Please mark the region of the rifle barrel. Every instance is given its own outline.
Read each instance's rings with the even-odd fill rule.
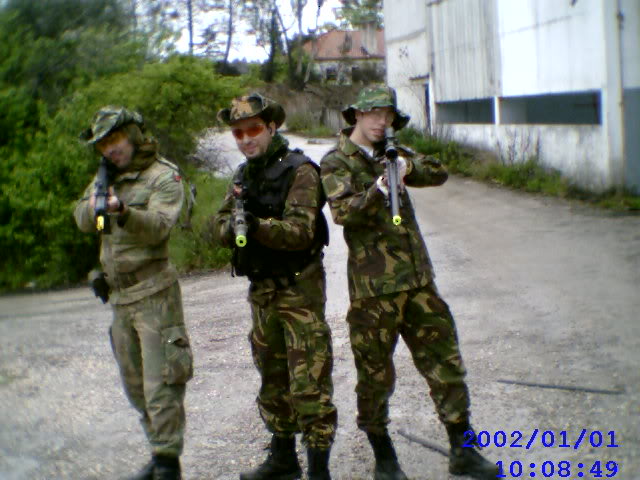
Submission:
[[[399,209],[400,205],[399,190],[399,183],[397,163],[398,153],[394,129],[391,127],[385,128],[386,144],[385,150],[386,162],[386,175],[388,183],[392,221],[394,225],[399,226],[402,222],[402,218]]]

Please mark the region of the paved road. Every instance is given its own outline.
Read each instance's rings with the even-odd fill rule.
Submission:
[[[588,471],[594,463],[617,462],[620,470],[615,479],[640,479],[640,217],[608,213],[564,201],[521,194],[454,177],[444,187],[410,191],[438,276],[438,285],[456,317],[472,398],[473,422],[477,430],[506,432],[507,447],[483,450],[492,461],[523,462],[523,478],[530,478],[532,462],[539,479],[542,462],[572,461],[571,477],[556,471],[550,478],[598,478]],[[0,299],[0,480],[119,479],[143,463],[147,454],[140,428],[123,395],[106,336],[111,312],[83,288]],[[239,471],[260,463],[267,438],[253,402],[259,380],[251,363],[246,335],[249,329],[245,281],[221,272],[182,279],[185,309],[196,358],[196,377],[190,382],[187,396],[188,432],[183,462],[186,479],[235,479]],[[346,252],[340,229],[334,227],[326,259],[329,286],[327,316],[333,330],[335,401],[339,408],[340,424],[331,462],[334,479],[372,478],[372,457],[364,435],[355,428],[354,368],[343,317],[347,307],[345,266]],[[413,367],[407,350],[401,343],[396,353],[398,380],[391,406],[391,429],[403,467],[412,479],[448,480],[446,458],[400,436],[399,429],[444,446],[446,433],[437,420],[424,383]],[[499,379],[625,392],[608,394],[504,384]],[[328,144],[309,145],[296,139],[317,160]],[[573,449],[584,428],[587,433],[579,446]],[[524,448],[537,428],[538,432],[529,449]]]

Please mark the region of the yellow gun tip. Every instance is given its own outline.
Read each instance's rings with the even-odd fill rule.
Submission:
[[[400,216],[397,215],[392,218],[392,220],[393,224],[397,226],[401,224],[402,222],[402,220]]]
[[[247,243],[247,241],[246,236],[242,235],[238,235],[237,237],[236,235],[236,245],[239,247],[244,247]]]
[[[101,215],[96,218],[96,227],[98,231],[102,231],[104,228],[104,216]]]

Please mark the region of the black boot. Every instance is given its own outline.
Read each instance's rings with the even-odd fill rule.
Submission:
[[[465,443],[475,443],[476,434],[474,432],[473,436],[474,442],[469,442],[469,437],[465,438],[465,432],[473,430],[467,421],[462,423],[446,425],[451,447],[450,453],[449,472],[455,475],[466,475],[479,480],[495,480],[499,472],[497,465],[490,462],[477,452],[478,446],[473,447],[463,446]]]
[[[383,435],[378,435],[371,433],[366,434],[372,446],[376,461],[375,474],[374,476],[375,480],[408,480],[406,476],[400,467],[391,439],[386,431]]]
[[[181,480],[181,471],[180,462],[178,457],[158,456],[154,457],[155,465],[152,480]]]
[[[302,472],[298,460],[295,448],[295,437],[289,438],[280,437],[273,435],[270,448],[270,452],[265,462],[256,469],[249,472],[240,473],[240,480],[293,480],[301,478]]]
[[[127,478],[127,480],[153,480],[153,475],[155,464],[155,460],[152,458],[138,473],[132,476]]]
[[[309,448],[307,452],[308,464],[308,480],[331,480],[329,468],[330,449],[322,450],[313,448]]]

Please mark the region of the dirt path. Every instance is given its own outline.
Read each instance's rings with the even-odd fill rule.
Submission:
[[[523,462],[523,478],[530,478],[532,462],[540,479],[542,462],[572,461],[571,479],[595,477],[588,470],[596,462],[615,461],[620,465],[616,480],[640,479],[640,247],[640,217],[614,215],[557,200],[518,194],[453,177],[444,187],[411,191],[438,276],[438,285],[456,317],[472,396],[473,422],[477,430],[505,431],[508,446],[523,432],[522,448],[485,448],[485,454],[494,461]],[[140,427],[123,394],[107,340],[110,312],[85,288],[57,292],[1,297],[0,305],[0,480],[119,479],[146,462],[147,452]],[[251,362],[248,341],[249,319],[245,281],[222,272],[182,279],[185,310],[196,359],[196,376],[189,384],[187,396],[188,428],[183,462],[185,479],[237,479],[238,472],[261,462],[268,439],[254,404],[259,379]],[[344,318],[347,307],[345,262],[347,254],[340,229],[334,227],[325,262],[329,284],[327,317],[333,331],[335,401],[339,410],[339,430],[331,458],[334,479],[372,479],[372,457],[364,435],[355,428],[355,375]],[[411,479],[448,480],[447,459],[398,435],[400,429],[445,446],[445,431],[437,420],[424,382],[415,371],[406,348],[400,343],[396,354],[397,388],[391,403],[392,431],[403,467]],[[626,391],[616,395],[559,390],[503,384],[502,379]],[[304,145],[305,151],[318,160],[329,145]],[[542,432],[554,432],[556,447],[542,447]],[[584,428],[587,434],[578,449],[573,447]],[[535,429],[539,431],[530,449],[524,448]],[[603,447],[596,447],[600,435],[591,432],[603,432]],[[607,448],[613,438],[620,448]],[[571,448],[557,446],[565,441]]]

